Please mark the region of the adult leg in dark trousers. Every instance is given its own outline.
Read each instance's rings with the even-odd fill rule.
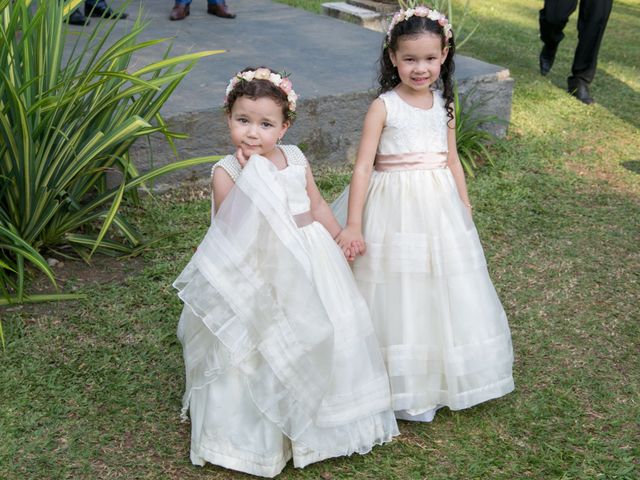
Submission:
[[[588,104],[593,103],[588,88],[594,77],[596,69],[598,52],[612,6],[612,0],[579,0],[578,32],[578,44],[575,52],[571,75],[568,79],[568,91],[583,102]],[[540,56],[540,71],[544,76],[551,69],[559,43],[564,37],[563,30],[570,16],[575,10],[578,5],[578,0],[545,0],[543,8],[540,12],[540,35],[544,44]]]

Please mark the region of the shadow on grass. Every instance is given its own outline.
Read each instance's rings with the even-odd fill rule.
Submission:
[[[637,112],[637,108],[630,108],[629,102],[640,104],[638,98],[640,95],[636,90],[622,81],[603,70],[599,69],[596,74],[593,91],[595,100],[614,115],[636,128],[640,128],[640,119],[635,112]],[[615,95],[609,94],[615,91]]]
[[[629,160],[631,161],[622,162],[621,165],[626,169],[636,174],[640,174],[640,160]]]

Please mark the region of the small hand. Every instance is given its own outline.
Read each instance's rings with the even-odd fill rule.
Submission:
[[[336,241],[342,250],[350,249],[353,256],[362,255],[366,252],[366,245],[362,236],[362,234],[359,228],[347,226],[336,236]]]
[[[473,216],[472,212],[472,208],[471,204],[465,204],[465,207],[468,213],[470,218],[474,217]]]
[[[366,246],[364,242],[364,241],[359,240],[355,240],[351,242],[351,246],[350,249],[353,253],[355,259],[355,256],[363,255],[366,251]]]
[[[353,262],[351,261],[355,260],[355,256],[350,248],[343,248],[342,251],[345,257],[345,259],[349,262]]]
[[[248,161],[244,153],[240,147],[238,147],[236,153],[236,157],[242,169],[245,167]]]

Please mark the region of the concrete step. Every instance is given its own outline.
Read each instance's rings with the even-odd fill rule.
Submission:
[[[323,14],[342,20],[350,22],[372,30],[381,31],[384,29],[383,23],[388,17],[379,12],[346,2],[328,2],[322,4],[322,10]]]
[[[363,8],[373,11],[377,12],[384,15],[393,15],[398,9],[398,5],[397,1],[391,3],[372,0],[347,0],[346,3]]]

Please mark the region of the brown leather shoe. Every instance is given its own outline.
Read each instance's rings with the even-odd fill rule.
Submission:
[[[223,18],[227,18],[231,19],[236,17],[236,15],[229,12],[227,7],[225,3],[220,4],[208,4],[207,13]]]
[[[190,14],[190,6],[182,4],[175,4],[170,14],[170,20],[175,21],[183,19]]]

